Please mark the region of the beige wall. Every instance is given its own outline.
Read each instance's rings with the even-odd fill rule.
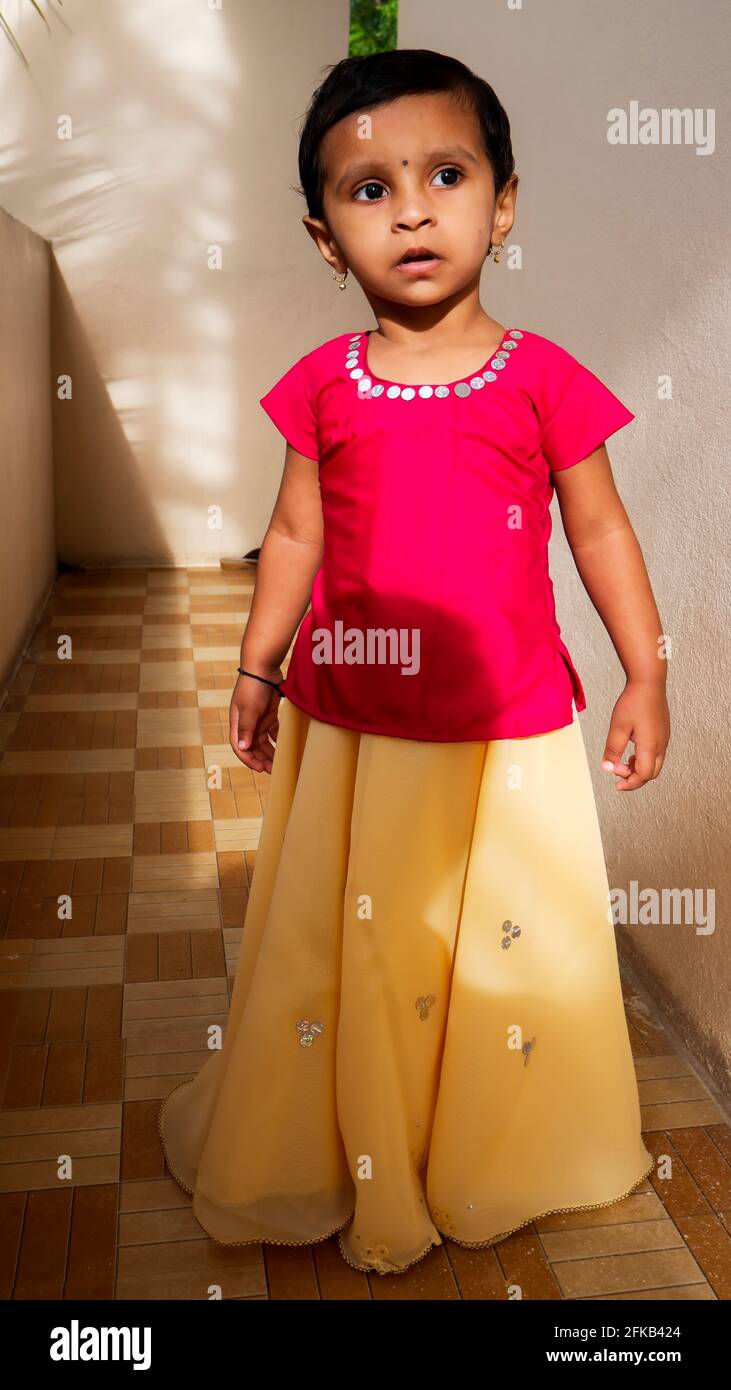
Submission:
[[[67,560],[203,562],[259,544],[279,485],[283,447],[257,399],[301,353],[338,332],[370,326],[371,312],[354,283],[341,295],[300,223],[303,206],[295,193],[297,129],[313,86],[347,48],[348,0],[225,0],[220,14],[196,0],[67,0],[50,44],[37,20],[26,16],[20,33],[33,65],[33,83],[0,44],[0,79],[7,92],[6,142],[21,141],[16,167],[7,169],[2,201],[54,245],[54,370],[74,375],[74,402],[56,405],[59,549]],[[400,0],[400,44],[451,51],[492,82],[510,114],[521,186],[512,243],[523,261],[485,267],[483,303],[500,321],[520,324],[560,342],[602,377],[636,413],[638,419],[609,446],[617,480],[644,549],[666,629],[674,643],[670,687],[674,737],[664,775],[640,793],[620,797],[597,772],[595,780],[612,887],[715,889],[717,927],[709,937],[682,925],[622,928],[619,943],[703,1061],[729,1086],[728,797],[727,552],[726,383],[728,271],[722,256],[729,219],[727,112],[719,113],[719,148],[706,157],[685,146],[609,146],[606,113],[637,99],[642,105],[717,107],[729,67],[727,10],[720,0],[644,0],[528,0],[517,10],[502,0]],[[597,766],[622,673],[607,636],[578,581],[556,517],[552,556],[561,626],[588,689],[582,726],[592,766]],[[58,142],[54,125],[60,113],[73,115],[74,140]],[[223,245],[224,270],[206,269],[207,246]],[[223,506],[224,530],[209,532],[207,508]],[[672,375],[672,400],[658,400],[658,377]]]
[[[55,573],[55,561],[50,377],[49,248],[44,240],[0,209],[0,701],[4,698],[10,678],[36,622]]]
[[[675,0],[671,8],[662,0],[552,0],[515,10],[502,3],[467,0],[446,7],[437,0],[400,0],[400,44],[452,52],[490,81],[510,115],[520,188],[511,245],[521,248],[522,268],[486,266],[482,302],[501,322],[522,325],[558,341],[606,381],[638,416],[609,446],[617,483],[645,553],[665,630],[673,640],[669,687],[673,736],[662,777],[633,795],[616,794],[604,773],[594,775],[611,887],[670,888],[716,890],[716,931],[700,937],[691,924],[618,928],[619,946],[679,1032],[727,1092],[731,1089],[731,937],[729,933],[729,736],[728,285],[729,166],[727,82],[731,29],[723,0]],[[551,553],[559,620],[587,689],[588,708],[580,718],[592,769],[599,765],[613,705],[623,686],[623,670],[576,574],[555,503]],[[636,99],[641,106],[717,108],[717,149],[706,156],[682,145],[612,146],[606,140],[607,113]],[[658,400],[658,377],[672,376],[672,400]]]
[[[341,295],[301,225],[304,204],[294,192],[298,122],[324,70],[347,51],[348,5],[340,0],[224,0],[221,11],[209,11],[204,0],[66,0],[50,41],[28,5],[18,7],[17,30],[33,71],[30,78],[5,42],[0,43],[0,84],[6,145],[18,151],[0,194],[6,208],[52,242],[57,265],[54,275],[54,373],[73,377],[73,400],[55,403],[58,544],[61,557],[70,562],[204,564],[260,545],[281,478],[284,445],[257,401],[293,360],[319,341],[350,326],[354,296]],[[208,269],[208,247],[222,246],[223,269]],[[210,506],[222,507],[223,529],[209,530]],[[71,117],[72,139],[57,139],[57,120]],[[12,23],[16,8],[7,0],[3,9]]]

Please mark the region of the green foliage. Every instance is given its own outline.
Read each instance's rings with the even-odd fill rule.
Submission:
[[[398,0],[350,0],[350,15],[349,56],[360,56],[398,48],[397,36]]]

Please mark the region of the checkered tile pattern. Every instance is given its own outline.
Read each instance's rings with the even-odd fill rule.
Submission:
[[[156,1127],[161,1098],[205,1061],[207,1028],[225,1022],[269,779],[238,764],[228,745],[227,709],[254,583],[248,571],[114,571],[61,576],[0,718],[0,965],[2,969],[0,1151],[1,1275],[4,1298],[205,1299],[213,1282],[231,1299],[387,1298],[504,1300],[512,1283],[531,1299],[726,1299],[731,1293],[731,1131],[712,1096],[626,983],[625,997],[649,1151],[672,1158],[672,1179],[653,1176],[627,1198],[607,1208],[543,1218],[491,1248],[473,1251],[446,1242],[403,1276],[366,1276],[345,1265],[332,1240],[309,1247],[217,1247],[196,1224],[188,1197],[167,1173]],[[220,787],[209,789],[211,767],[221,768]],[[63,659],[64,639],[71,639],[71,659]]]

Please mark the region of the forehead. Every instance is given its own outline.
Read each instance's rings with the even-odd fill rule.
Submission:
[[[321,144],[321,158],[326,182],[334,183],[346,165],[356,160],[373,157],[398,164],[405,159],[416,162],[438,146],[458,144],[482,163],[485,158],[477,116],[472,108],[457,100],[450,93],[430,93],[405,96],[382,105],[351,113],[328,130]]]

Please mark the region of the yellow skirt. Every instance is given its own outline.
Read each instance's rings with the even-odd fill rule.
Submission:
[[[193,1213],[218,1243],[310,1244],[338,1232],[341,1254],[355,1269],[402,1272],[447,1237],[465,1246],[487,1246],[543,1214],[615,1203],[646,1177],[654,1162],[641,1137],[638,1093],[624,1011],[599,824],[579,719],[545,735],[489,742],[429,743],[369,734],[321,723],[285,699],[224,1044],[193,1078],[172,1089],[159,1112],[160,1135],[170,1172],[193,1197]]]

